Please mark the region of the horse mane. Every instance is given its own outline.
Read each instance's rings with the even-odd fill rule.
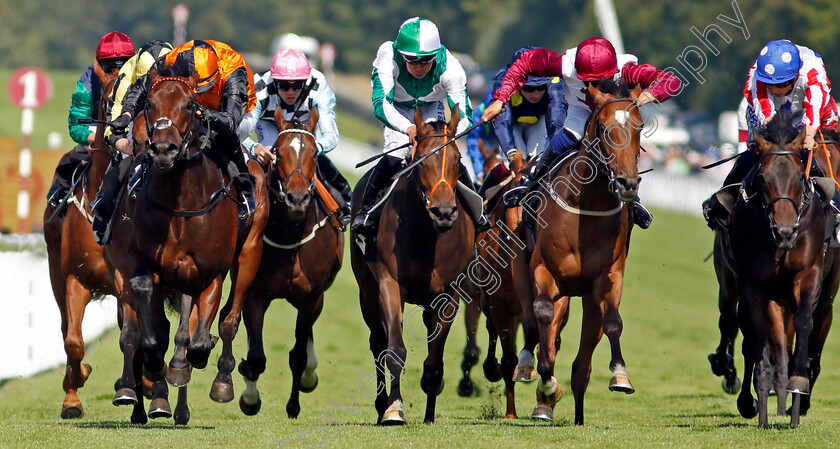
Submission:
[[[439,133],[445,130],[447,123],[443,121],[439,120],[435,120],[433,121],[427,122],[428,125],[432,127],[436,133]]]
[[[820,129],[820,131],[823,135],[824,140],[831,140],[840,142],[840,133],[839,135],[836,129]]]
[[[793,141],[800,133],[800,128],[793,123],[794,117],[792,113],[780,109],[766,126],[758,131],[759,134],[763,139],[780,146],[783,146]]]
[[[630,89],[623,81],[610,78],[606,78],[593,83],[596,88],[603,93],[611,94],[621,98],[627,98],[630,94]]]

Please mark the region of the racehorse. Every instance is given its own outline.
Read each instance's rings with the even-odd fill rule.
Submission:
[[[66,208],[63,213],[48,205],[44,214],[44,236],[47,246],[50,281],[61,314],[62,330],[67,361],[63,387],[66,394],[60,416],[65,419],[80,418],[84,415],[83,407],[76,390],[83,387],[92,369],[90,365],[82,362],[86,350],[81,327],[85,309],[91,299],[116,294],[103,258],[103,248],[95,240],[91,225],[93,218],[90,203],[94,200],[111,158],[111,154],[104,140],[104,126],[101,122],[97,127],[93,144],[89,147],[80,145],[63,156],[62,163],[71,157],[86,156],[86,161],[76,166],[72,195],[62,207]],[[103,71],[98,63],[94,63],[94,71],[103,87],[102,100],[98,106],[97,116],[101,119],[117,76]]]
[[[810,404],[806,399],[819,373],[821,352],[831,321],[832,302],[838,286],[838,250],[824,248],[825,213],[815,194],[814,179],[808,177],[800,154],[804,137],[792,124],[792,115],[779,111],[763,131],[755,135],[761,161],[748,177],[734,206],[729,231],[733,254],[731,265],[738,274],[736,283],[732,271],[725,273],[728,284],[720,286],[731,302],[738,301],[737,318],[743,335],[744,381],[737,403],[742,417],[751,418],[758,414],[760,427],[768,428],[767,405],[771,385],[776,390],[779,414],[785,414],[787,391],[795,394],[790,408],[791,426],[798,426],[801,412],[806,412]],[[752,376],[758,400],[756,404],[749,386]],[[730,292],[733,283],[737,284],[737,295]],[[828,194],[834,194],[831,186]]]
[[[623,286],[623,277],[632,226],[631,212],[628,204],[636,198],[640,180],[637,164],[640,150],[639,139],[642,122],[635,100],[641,92],[640,86],[631,92],[609,79],[589,86],[588,91],[596,106],[589,120],[581,147],[577,154],[553,169],[540,188],[525,197],[523,203],[534,222],[534,251],[530,261],[530,277],[534,291],[533,309],[539,326],[539,337],[537,404],[532,417],[553,420],[553,406],[562,397],[562,389],[553,374],[559,334],[568,318],[569,296],[582,296],[583,311],[580,347],[572,367],[571,384],[575,402],[575,425],[584,425],[584,395],[590,379],[592,354],[602,335],[606,333],[611,345],[610,369],[613,375],[609,386],[610,390],[629,394],[635,391],[627,375],[619,339],[623,328],[619,307]]]
[[[239,401],[240,408],[247,416],[259,413],[261,402],[256,384],[259,377],[265,370],[266,359],[262,336],[265,314],[272,300],[279,297],[286,298],[298,311],[295,334],[296,342],[289,354],[289,364],[292,375],[292,392],[286,408],[289,418],[296,418],[300,411],[299,392],[310,393],[318,385],[312,328],[322,309],[325,290],[331,285],[342,264],[344,237],[338,217],[324,204],[332,198],[323,199],[316,196],[316,158],[318,150],[313,133],[318,121],[318,111],[314,107],[306,124],[291,123],[284,121],[282,109],[278,108],[275,115],[279,133],[272,150],[277,162],[269,165],[267,179],[270,201],[268,223],[263,240],[263,253],[256,279],[247,293],[244,309],[244,318],[248,336],[248,357],[240,363],[239,370],[244,377],[247,385]]]
[[[726,393],[735,394],[739,392],[742,383],[737,376],[734,359],[735,340],[738,334],[737,308],[738,298],[737,276],[733,271],[732,263],[727,252],[728,240],[721,229],[716,229],[713,252],[715,272],[720,286],[718,300],[720,314],[719,327],[721,336],[719,344],[715,351],[708,356],[713,373],[718,376],[723,376],[722,386]],[[833,299],[837,292],[840,279],[837,274],[840,269],[840,258],[836,257],[836,248],[827,250],[826,257],[831,263],[825,263],[825,275],[820,300],[814,313],[814,321],[817,332],[811,357],[810,380],[812,389],[820,370],[821,350],[830,328],[833,309]],[[840,174],[840,139],[836,131],[822,130],[817,142],[818,148],[813,153],[814,161],[831,179],[835,179],[835,173]],[[800,415],[805,415],[810,406],[810,395],[806,395],[801,398]],[[792,327],[787,325],[788,335],[788,345],[792,342]],[[835,180],[834,188],[839,188]]]
[[[406,358],[406,350],[402,336],[404,303],[409,302],[421,306],[423,321],[427,329],[428,355],[424,363],[421,386],[427,397],[425,423],[434,422],[436,397],[443,388],[443,350],[450,327],[458,308],[458,297],[453,284],[471,259],[475,235],[474,223],[463,210],[456,191],[460,153],[455,145],[444,146],[400,179],[383,205],[376,237],[375,261],[367,262],[359,244],[370,241],[360,234],[352,231],[351,260],[353,271],[360,288],[360,301],[363,317],[370,330],[370,346],[377,368],[377,393],[375,402],[378,424],[406,424],[399,382]],[[421,158],[440,145],[452,142],[461,113],[455,108],[448,124],[440,122],[425,123],[419,110],[414,113],[417,135],[413,158]],[[385,364],[391,376],[390,395],[385,390]],[[354,198],[352,206],[354,216],[360,208],[360,198]],[[367,176],[356,185],[357,191],[363,191]],[[415,314],[411,313],[408,318],[410,327]]]
[[[233,400],[233,388],[229,373],[235,365],[231,345],[241,313],[245,292],[252,282],[258,268],[262,247],[260,240],[267,218],[266,197],[261,170],[255,162],[249,169],[258,180],[256,190],[257,208],[253,216],[239,220],[236,195],[210,148],[206,114],[197,119],[195,80],[159,75],[153,71],[145,112],[146,151],[134,162],[144,167],[143,159],[149,158],[151,165],[136,196],[124,195],[118,205],[112,244],[106,248],[106,255],[118,295],[121,324],[120,344],[124,357],[123,373],[116,385],[115,403],[131,403],[137,399],[135,385],[139,383],[141,363],[144,376],[152,380],[164,379],[177,387],[185,387],[190,379],[191,368],[206,366],[213,343],[209,330],[218,310],[224,278],[230,270],[230,297],[220,317],[219,332],[224,344],[217,375],[209,396],[217,402]],[[167,369],[163,359],[168,346],[169,324],[164,312],[164,298],[179,297],[175,308],[181,311],[180,325],[175,336],[175,353]],[[174,418],[176,424],[187,424],[189,417],[185,388],[181,388]]]

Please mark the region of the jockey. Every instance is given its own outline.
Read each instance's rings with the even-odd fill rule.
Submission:
[[[106,127],[105,134],[108,141],[118,152],[105,174],[97,194],[97,198],[90,204],[94,214],[93,228],[97,241],[104,245],[105,229],[113,213],[117,194],[124,181],[133,160],[133,145],[125,129],[119,129],[112,131],[110,127]],[[106,112],[106,120],[111,121],[117,118],[122,111],[124,98],[131,85],[148,72],[157,59],[165,55],[172,50],[171,44],[158,40],[152,40],[142,45],[136,55],[126,61],[120,70],[110,97],[112,104],[110,110]]]
[[[473,170],[476,176],[476,182],[480,184],[484,181],[484,169],[485,159],[478,145],[479,140],[484,141],[486,150],[493,152],[498,149],[498,140],[495,134],[492,124],[487,123],[474,129],[468,134],[466,139],[467,145],[467,154],[472,163]],[[487,92],[483,100],[473,109],[472,120],[473,124],[479,122],[482,114],[486,106],[490,104],[493,100],[492,96],[494,89],[491,87]]]
[[[568,104],[564,97],[565,85],[561,77],[529,76],[519,91],[512,94],[504,109],[493,123],[495,132],[500,142],[500,149],[506,155],[517,149],[521,149],[527,158],[542,154],[549,140],[561,130],[565,121]],[[501,89],[510,64],[497,72],[494,78],[494,90]],[[516,61],[521,53],[537,47],[525,47],[518,50],[513,56],[512,63]]]
[[[504,103],[510,100],[513,94],[525,84],[529,76],[562,76],[565,83],[565,95],[569,106],[563,129],[551,138],[549,145],[553,151],[545,151],[531,180],[537,180],[546,173],[557,158],[573,149],[583,137],[587,121],[596,107],[587,89],[589,85],[610,78],[631,88],[639,86],[646,90],[634,101],[637,107],[652,101],[663,102],[682,89],[678,78],[647,64],[638,64],[638,58],[631,54],[617,55],[611,43],[604,38],[593,36],[583,41],[577,47],[566,50],[562,56],[548,49],[533,49],[521,53],[506,74],[501,87],[494,94],[495,101],[484,112],[482,120],[489,121],[498,116]],[[511,190],[505,196],[506,203],[515,205],[539,184],[528,181],[525,185]],[[652,220],[650,213],[636,200],[633,204],[633,219],[643,229],[647,228]]]
[[[749,70],[744,89],[744,97],[747,102],[745,119],[749,126],[749,134],[747,140],[748,150],[740,154],[724,182],[724,186],[739,183],[759,160],[752,134],[770,121],[777,111],[786,110],[798,118],[805,133],[804,150],[816,150],[815,134],[821,129],[836,129],[838,122],[837,106],[830,94],[831,85],[821,56],[809,48],[796,45],[788,40],[776,40],[768,43],[763,47],[756,61]],[[725,219],[728,214],[720,205],[715,194],[703,203],[703,213],[710,227],[717,228],[716,218]]]
[[[255,107],[256,99],[252,73],[241,55],[225,43],[211,40],[192,40],[174,49],[152,67],[158,74],[189,78],[197,75],[198,81],[195,89],[197,102],[201,107],[195,111],[201,120],[206,113],[210,129],[213,133],[212,147],[226,156],[236,165],[238,173],[231,174],[232,182],[236,184],[242,197],[241,202],[240,218],[245,218],[255,211],[254,188],[255,178],[249,173],[247,162],[241,149],[237,129],[244,115]],[[143,110],[152,83],[148,74],[141,77],[129,90],[125,97],[122,113],[113,123],[114,128],[125,128],[139,111]],[[139,179],[130,181],[130,186],[135,186]],[[135,176],[141,176],[144,170],[138,170]]]
[[[96,117],[101,98],[103,87],[95,73],[94,64],[99,66],[104,71],[109,74],[118,71],[128,59],[134,56],[134,47],[129,37],[122,33],[114,31],[102,36],[96,48],[95,61],[84,72],[76,84],[76,88],[73,94],[68,119],[69,132],[71,139],[79,145],[88,146],[92,144],[94,139],[96,126],[77,123],[79,119],[91,119]],[[55,181],[49,191],[47,198],[50,205],[56,207],[67,191],[67,187]]]
[[[372,82],[372,99],[374,114],[384,125],[384,152],[409,142],[416,144],[417,127],[413,122],[415,108],[419,107],[426,121],[438,120],[445,121],[445,103],[457,105],[461,115],[457,130],[462,133],[470,124],[471,109],[467,92],[466,75],[460,63],[440,42],[438,27],[428,19],[415,17],[405,21],[400,27],[396,41],[386,41],[380,47],[373,63]],[[397,173],[410,151],[406,148],[382,157],[371,173],[363,195],[362,205],[350,229],[356,231],[374,231],[376,218],[370,212],[379,191],[388,185],[393,175]],[[459,163],[459,181],[472,188],[473,184],[465,166]],[[477,210],[477,228],[483,228],[490,222]]]
[[[319,117],[314,139],[318,148],[317,165],[324,182],[339,194],[333,194],[341,210],[343,222],[349,222],[350,214],[350,185],[326,155],[337,147],[339,136],[335,120],[335,112],[336,98],[323,73],[311,67],[305,54],[298,50],[284,49],[277,52],[274,56],[270,70],[262,75],[255,74],[254,80],[256,88],[257,105],[243,119],[238,128],[238,134],[244,146],[263,166],[276,157],[269,151],[278,137],[278,129],[274,117],[275,111],[279,108],[283,111],[284,119],[288,121],[296,120],[306,122],[313,107],[317,107]],[[251,134],[255,129],[258,142],[251,139]]]

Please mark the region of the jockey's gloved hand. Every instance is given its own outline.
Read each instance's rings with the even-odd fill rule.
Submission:
[[[106,137],[106,142],[110,147],[114,148],[116,147],[116,143],[119,139],[127,137],[126,136],[126,134],[123,134],[113,133]]]
[[[506,152],[506,156],[509,162],[513,162],[514,159],[516,155],[517,150],[516,148],[512,148]]]
[[[123,136],[127,134],[127,128],[131,121],[131,116],[124,114],[122,114],[111,122],[110,125],[114,133],[119,134]]]

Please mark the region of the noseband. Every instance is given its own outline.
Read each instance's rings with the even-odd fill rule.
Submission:
[[[187,154],[188,149],[195,137],[195,131],[197,127],[198,120],[192,118],[188,128],[185,132],[167,116],[161,116],[153,124],[147,119],[150,117],[149,110],[149,103],[147,102],[145,107],[147,136],[146,147],[151,149],[153,142],[154,133],[161,129],[170,132],[173,136],[182,138],[179,146],[176,160],[184,159],[189,160],[197,156],[204,148],[203,144],[198,152],[191,154]],[[166,81],[176,81],[186,84],[192,93],[192,88],[189,84],[186,79],[178,77],[161,77],[156,80],[152,86],[150,92],[160,83]],[[199,106],[196,100],[195,94],[193,91],[189,107],[190,111],[190,117],[195,117],[195,113]],[[203,114],[205,120],[209,120],[206,114]]]
[[[433,137],[441,137],[448,138],[442,146],[442,154],[441,175],[437,182],[432,187],[428,195],[425,192],[422,188],[418,189],[423,198],[426,209],[431,208],[431,198],[439,185],[444,184],[449,185],[451,189],[455,190],[453,186],[451,186],[445,178],[446,173],[445,168],[448,144],[456,137],[452,135],[444,133],[439,133],[435,134],[431,134],[421,137],[416,143],[415,148],[425,139]],[[417,174],[417,169],[414,172],[415,179],[418,185],[421,185]],[[414,155],[412,152],[412,162],[414,159]]]
[[[300,151],[298,151],[297,166],[295,170],[290,173],[287,177],[278,180],[276,189],[269,183],[269,191],[277,197],[279,201],[284,201],[286,196],[286,186],[293,175],[299,173],[305,179],[307,179],[302,170],[302,165],[300,155]],[[277,138],[285,134],[292,133],[296,133],[306,135],[315,139],[314,134],[304,129],[294,128],[279,131]],[[314,195],[316,178],[313,176],[309,183],[308,191],[310,195]],[[277,157],[279,157],[276,141],[269,151]],[[279,178],[280,178],[279,163],[275,169]]]
[[[618,191],[616,181],[617,176],[616,171],[609,166],[609,162],[606,155],[604,155],[601,147],[607,139],[604,137],[607,127],[601,123],[599,116],[604,107],[611,103],[622,102],[628,102],[633,104],[633,107],[638,108],[636,101],[628,98],[618,98],[607,101],[597,108],[593,115],[591,127],[594,131],[595,135],[594,141],[589,141],[588,134],[585,138],[583,144],[588,152],[591,151],[595,154],[595,164],[600,172],[608,178],[608,188],[617,195]],[[624,129],[626,125],[621,125]],[[638,164],[638,154],[636,158]]]

